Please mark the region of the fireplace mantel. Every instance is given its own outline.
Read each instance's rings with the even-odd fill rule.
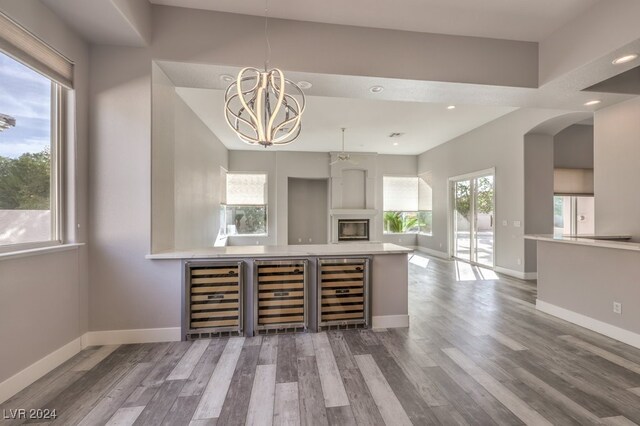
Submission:
[[[354,217],[369,218],[374,216],[378,213],[378,209],[330,209],[330,216],[338,218],[346,217],[350,218]]]

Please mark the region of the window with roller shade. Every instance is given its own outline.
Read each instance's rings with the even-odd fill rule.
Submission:
[[[383,176],[383,225],[384,233],[414,233],[419,231],[418,217],[419,205],[419,186],[418,177],[405,177]]]
[[[63,166],[61,153],[63,148],[63,114],[66,109],[66,91],[73,88],[73,63],[5,15],[0,12],[0,251],[5,252],[61,244],[64,240],[62,225],[63,210],[62,199]]]
[[[267,174],[227,173],[225,178],[226,184],[225,198],[222,206],[221,221],[224,225],[223,231],[225,235],[267,235]]]

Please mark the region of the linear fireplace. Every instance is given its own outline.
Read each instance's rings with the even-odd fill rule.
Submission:
[[[338,219],[338,241],[369,241],[369,219]]]

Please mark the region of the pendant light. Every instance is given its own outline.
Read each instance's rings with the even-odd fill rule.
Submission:
[[[301,129],[301,117],[305,108],[305,96],[301,89],[293,82],[285,78],[283,72],[278,68],[268,69],[271,50],[268,35],[268,5],[266,2],[265,11],[265,30],[266,52],[264,71],[251,67],[242,68],[235,81],[229,85],[225,93],[225,117],[227,122],[241,140],[250,145],[261,145],[265,147],[290,144],[299,136]]]

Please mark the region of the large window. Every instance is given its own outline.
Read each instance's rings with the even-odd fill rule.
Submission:
[[[432,231],[432,206],[431,173],[427,172],[417,177],[407,177],[387,176],[383,177],[383,225],[384,233],[422,233],[430,235]]]
[[[225,202],[222,206],[221,221],[224,225],[223,232],[227,235],[267,235],[267,176],[262,174],[228,173],[226,177],[226,192]]]
[[[59,145],[58,140],[62,92],[61,86],[49,78],[0,51],[0,249],[6,251],[18,245],[39,246],[61,242],[60,220],[61,216],[59,198],[60,168],[58,162]]]

